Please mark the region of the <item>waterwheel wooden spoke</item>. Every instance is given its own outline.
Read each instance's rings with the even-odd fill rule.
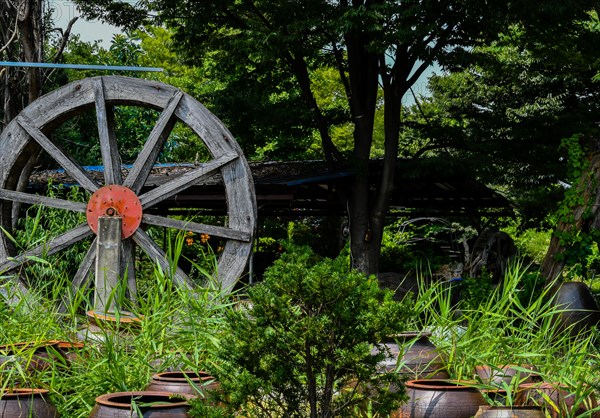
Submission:
[[[133,190],[137,194],[139,194],[150,173],[152,168],[174,125],[174,120],[173,115],[183,95],[182,91],[177,91],[169,100],[168,104],[161,114],[140,154],[138,156],[123,185]]]
[[[100,143],[100,147],[104,169],[105,184],[122,184],[121,162],[115,132],[115,126],[114,113],[112,107],[107,106],[104,93],[104,87],[102,78],[98,78],[94,84],[95,101],[95,105]]]
[[[36,204],[52,208],[63,209],[78,212],[85,213],[86,207],[84,203],[69,201],[69,200],[47,197],[42,195],[26,193],[10,190],[0,189],[0,199],[10,200],[17,202],[36,205]]]
[[[89,286],[90,282],[90,272],[92,271],[95,261],[97,248],[96,243],[95,237],[90,247],[86,253],[73,279],[72,284],[72,290],[74,294],[79,288],[85,288]]]
[[[225,154],[218,158],[180,176],[140,196],[140,201],[145,209],[150,207],[186,189],[203,177],[220,168],[226,164],[237,158],[237,154]]]
[[[9,271],[28,263],[35,261],[35,257],[39,257],[43,255],[52,255],[66,248],[71,245],[84,239],[92,234],[92,232],[86,224],[82,224],[52,239],[45,243],[25,251],[18,255],[0,263],[0,271]]]
[[[171,267],[167,259],[165,252],[142,230],[138,228],[132,237],[132,238],[146,253],[152,260],[159,264],[163,272],[168,276],[171,272]],[[178,266],[173,272],[173,278],[178,285],[192,288],[193,284],[187,275]]]
[[[245,242],[249,242],[253,236],[250,233],[243,231],[234,230],[230,228],[202,224],[190,221],[184,221],[176,219],[153,215],[147,214],[143,214],[143,222],[147,224],[189,231],[198,234],[206,234],[210,236],[214,236],[229,239]]]
[[[138,201],[140,214],[123,215],[122,262],[121,272],[127,271],[129,293],[135,297],[136,289],[133,268],[136,246],[173,278],[176,283],[187,288],[194,287],[194,282],[180,266],[171,266],[163,248],[145,231],[146,227],[163,228],[213,236],[221,242],[216,277],[224,289],[231,289],[242,274],[251,250],[256,214],[254,189],[249,168],[239,146],[225,126],[212,114],[193,98],[177,89],[159,82],[124,77],[110,76],[80,80],[47,94],[29,105],[0,135],[0,228],[0,272],[19,270],[36,257],[57,253],[82,240],[91,241],[91,245],[81,250],[85,252],[72,280],[73,291],[88,286],[97,254],[94,225],[89,211],[106,210],[99,201],[121,196],[128,202]],[[10,235],[14,221],[10,213],[22,206],[21,213],[29,204],[78,213],[86,213],[88,221],[26,251],[16,251]],[[220,178],[227,208],[220,224],[214,225],[146,213],[147,209],[153,208],[189,188],[198,185],[206,176]],[[156,187],[147,182],[177,122],[197,136],[212,158]],[[59,197],[46,196],[22,188],[22,173],[27,172],[26,165],[29,156],[38,153],[38,149],[64,171],[68,182],[81,186],[91,195],[89,203],[75,202]],[[94,110],[98,135],[99,162],[103,167],[103,178],[94,175],[55,138],[55,131],[66,122],[74,123],[90,109]],[[130,168],[124,168],[117,132],[116,109],[121,106],[158,110],[156,121]],[[28,288],[25,280],[18,274],[7,275],[21,291]],[[0,286],[0,295],[7,293]],[[0,285],[7,282],[0,279]]]
[[[85,171],[81,165],[48,138],[44,134],[23,112],[16,119],[18,125],[24,129],[33,139],[69,173],[78,184],[90,192],[96,191],[100,185]]]

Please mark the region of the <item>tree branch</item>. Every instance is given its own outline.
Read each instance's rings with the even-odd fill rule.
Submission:
[[[427,68],[434,62],[432,57],[437,56],[437,53],[445,46],[446,46],[445,42],[448,38],[455,26],[450,24],[444,31],[435,45],[431,50],[432,51],[429,55],[429,58],[424,61],[407,81],[407,86],[412,86],[418,79]]]
[[[350,99],[351,91],[350,84],[345,72],[345,68],[342,51],[338,48],[336,44],[335,39],[333,39],[329,42],[331,42],[333,50],[333,54],[341,81],[342,81],[346,95],[348,98],[348,102],[351,103]],[[351,108],[352,115],[354,118],[354,112]]]
[[[262,23],[264,27],[270,31],[274,31],[274,27],[264,15],[258,8],[253,1],[248,2],[248,3],[251,9],[258,18],[261,23]]]
[[[329,125],[326,119],[318,105],[311,87],[310,77],[308,71],[307,65],[303,57],[294,57],[289,51],[286,55],[286,60],[299,85],[301,91],[309,107],[314,114],[316,126],[320,135],[323,149],[326,160],[330,163],[340,162],[344,160],[342,155],[333,142],[329,134]]]
[[[18,32],[18,19],[15,15],[15,19],[14,28],[12,34],[10,38],[0,50],[0,54],[1,54],[10,46],[17,36]]]
[[[59,60],[67,44],[72,28],[74,24],[78,19],[78,17],[73,17],[69,22],[64,32],[63,34],[62,32],[62,37],[56,53],[54,56],[51,61],[55,63]]]

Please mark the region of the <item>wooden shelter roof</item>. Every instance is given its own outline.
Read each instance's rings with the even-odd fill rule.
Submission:
[[[508,215],[512,213],[514,206],[502,195],[470,177],[459,169],[446,167],[438,162],[432,163],[425,160],[398,160],[395,187],[390,202],[392,215],[403,216],[407,215],[422,216]],[[340,194],[350,187],[352,176],[360,174],[354,169],[330,169],[324,161],[263,162],[249,162],[254,181],[259,216],[292,216],[343,215],[347,212]],[[221,176],[217,174],[204,178],[197,184],[176,195],[153,208],[153,213],[173,213],[193,211],[201,213],[219,215],[225,213],[225,199]],[[194,164],[166,164],[155,166],[147,182],[149,186],[159,185],[193,168]],[[70,184],[71,180],[62,171],[44,171],[35,174],[30,185],[31,189],[43,189],[50,177],[56,183]],[[372,160],[370,170],[375,177],[382,166],[382,160]],[[102,177],[102,167],[88,167],[94,176]],[[376,188],[376,182],[372,181],[372,188]]]

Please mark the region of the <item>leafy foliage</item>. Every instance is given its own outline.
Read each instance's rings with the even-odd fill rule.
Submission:
[[[567,153],[569,187],[566,189],[564,198],[557,212],[558,221],[567,227],[560,230],[555,231],[554,235],[559,241],[564,250],[554,257],[560,260],[564,260],[565,265],[576,275],[586,275],[589,266],[587,262],[600,241],[600,231],[596,228],[583,228],[586,223],[594,222],[595,210],[592,206],[597,203],[590,198],[588,188],[597,189],[597,179],[593,174],[588,156],[589,152],[581,143],[581,139],[579,135],[574,136],[563,140],[563,146]]]
[[[528,39],[556,34],[555,29],[560,28],[561,33],[575,33],[577,19],[584,19],[592,3],[585,0],[570,8],[555,0],[517,5],[500,1],[451,1],[443,2],[415,1],[337,2],[314,0],[299,2],[264,0],[245,2],[230,0],[185,1],[149,0],[137,4],[143,16],[149,9],[156,13],[156,20],[174,30],[175,44],[189,62],[208,64],[215,70],[211,75],[222,87],[210,101],[224,112],[217,112],[240,137],[248,154],[261,158],[296,158],[300,155],[321,155],[332,165],[349,165],[362,172],[345,192],[351,219],[350,227],[352,260],[361,271],[376,272],[389,194],[393,187],[396,157],[403,152],[400,141],[402,129],[402,97],[433,62],[440,62],[449,68],[475,47],[499,38],[498,34],[513,24],[519,27]],[[88,15],[121,24],[128,14],[119,14],[110,0],[97,0],[81,7]],[[367,162],[372,156],[384,156],[384,168],[372,192],[369,188]],[[320,153],[316,154],[315,139],[317,131],[320,138]],[[323,96],[321,89],[331,92],[329,99]]]
[[[570,28],[563,36],[552,35],[548,27],[533,29],[524,22],[516,23],[504,28],[497,39],[475,48],[468,54],[453,57],[444,63],[449,73],[431,78],[430,86],[432,96],[423,107],[429,123],[424,132],[428,141],[426,149],[447,150],[450,158],[461,158],[487,183],[508,185],[507,193],[519,204],[523,217],[532,224],[539,223],[556,208],[564,190],[557,186],[558,179],[567,182],[566,148],[561,147],[562,140],[577,135],[582,135],[583,142],[593,141],[597,134],[597,123],[598,85],[591,80],[598,64],[594,46],[599,35],[596,12],[582,14],[570,23],[564,19],[560,24]],[[556,5],[547,9],[553,12],[561,9]]]
[[[231,405],[257,416],[347,416],[352,406],[368,397],[376,402],[381,413],[389,412],[404,396],[399,374],[377,374],[377,363],[383,359],[383,350],[377,355],[371,354],[371,348],[386,336],[403,330],[409,313],[408,305],[392,301],[391,292],[380,290],[375,279],[347,269],[345,260],[319,259],[307,247],[295,247],[285,252],[266,273],[264,282],[249,289],[249,308],[228,314],[228,328],[222,337],[217,361],[222,364],[217,374]],[[395,391],[387,391],[393,382]]]

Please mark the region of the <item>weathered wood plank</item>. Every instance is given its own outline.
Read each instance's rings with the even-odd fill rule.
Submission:
[[[245,242],[250,242],[252,235],[248,232],[235,230],[230,228],[203,224],[189,221],[185,221],[159,216],[147,214],[143,214],[142,222],[152,225],[171,228],[186,231],[190,231],[199,234],[205,234],[222,238]]]
[[[170,181],[143,194],[139,197],[143,208],[145,209],[170,197],[191,186],[202,177],[210,173],[239,158],[238,154],[228,153],[208,162],[193,170],[183,174]]]
[[[31,120],[21,113],[16,119],[18,124],[53,158],[65,169],[74,180],[78,182],[80,186],[92,193],[96,191],[99,187],[95,180],[86,172],[80,164],[67,154],[42,133],[39,129],[32,124]]]
[[[225,190],[228,207],[228,227],[237,230],[246,231],[252,234],[256,223],[257,213],[253,180],[248,174],[250,170],[244,158],[239,164],[229,164],[221,171],[225,184],[231,184]],[[238,241],[229,240],[219,258],[218,269],[218,277],[222,287],[226,291],[231,291],[243,272],[247,261],[252,250],[252,244],[248,245]],[[231,210],[232,205],[236,206],[235,210]]]
[[[142,249],[149,257],[152,261],[159,264],[164,273],[168,276],[171,272],[171,267],[164,252],[142,229],[138,229],[132,236],[132,238]],[[186,288],[193,288],[194,286],[191,280],[184,271],[177,267],[173,273],[173,279],[177,285]]]
[[[76,202],[56,198],[52,198],[40,195],[14,191],[5,189],[0,189],[0,199],[10,200],[18,202],[44,206],[52,208],[69,210],[72,211],[85,213],[86,209],[86,203]]]
[[[94,238],[90,247],[83,259],[74,277],[72,282],[72,286],[73,294],[80,288],[87,288],[92,280],[89,278],[91,270],[94,265],[97,252],[97,238]]]
[[[21,302],[23,297],[29,293],[29,289],[23,281],[18,275],[12,276],[3,275],[0,278],[0,296],[4,303],[8,303],[10,305],[16,305]],[[27,302],[31,303],[33,302],[31,299]]]
[[[119,154],[115,132],[115,126],[114,113],[111,106],[107,106],[104,93],[103,78],[101,77],[94,82],[95,101],[95,105],[100,145],[100,149],[104,168],[105,184],[122,184],[121,160]]]
[[[253,233],[257,215],[254,187],[249,168],[245,159],[241,158],[233,163],[222,168],[221,172],[225,186],[225,191],[228,208],[228,228]],[[186,95],[177,110],[176,115],[200,136],[212,155],[219,155],[231,152],[243,155],[242,151],[233,136],[219,119],[193,98]],[[224,291],[231,290],[243,272],[251,250],[251,244],[239,241],[229,240],[220,256],[218,266],[218,279]]]
[[[135,242],[130,238],[121,241],[121,252],[122,250],[121,260],[120,275],[127,280],[127,287],[131,301],[134,302],[137,300],[137,286],[136,282],[135,259]]]
[[[54,238],[43,244],[26,251],[0,264],[0,271],[10,271],[22,265],[33,262],[33,257],[39,257],[43,255],[52,255],[93,234],[92,231],[87,224],[82,224]]]
[[[123,184],[124,186],[129,188],[137,194],[139,194],[155,163],[169,135],[175,124],[174,113],[184,93],[178,90],[169,101],[168,105],[164,109],[148,138]]]
[[[71,295],[76,295],[77,292],[86,290],[94,280],[91,274],[92,268],[95,264],[97,245],[97,237],[95,237],[92,242],[90,248],[89,248],[75,274],[71,284]],[[60,304],[58,308],[59,313],[65,313],[67,310],[67,304],[71,303],[66,295]]]

